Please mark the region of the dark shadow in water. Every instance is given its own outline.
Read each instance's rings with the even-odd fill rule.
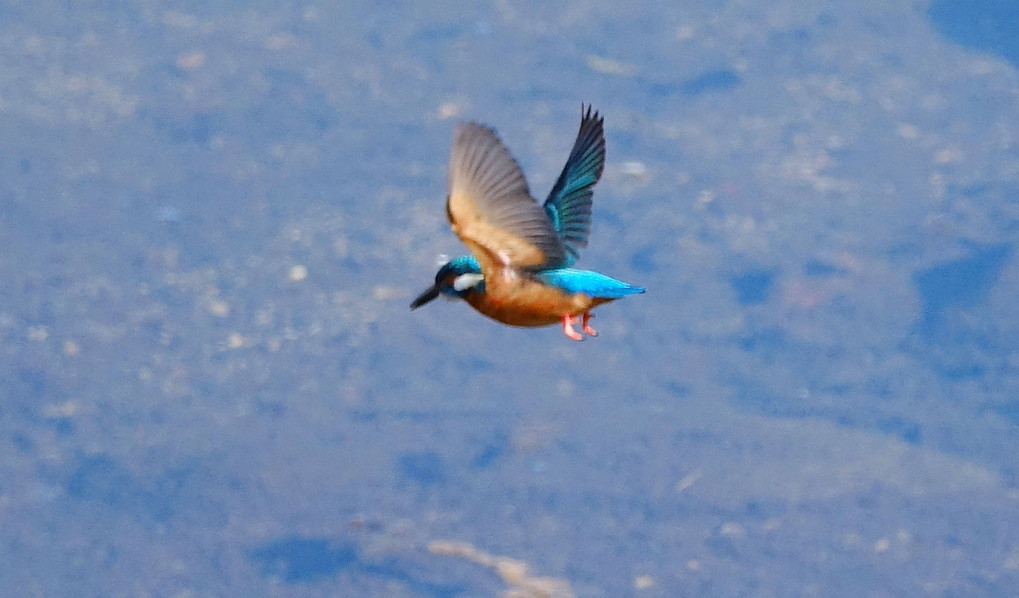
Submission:
[[[433,451],[422,451],[418,452],[404,452],[398,458],[398,471],[402,481],[409,482],[426,488],[443,484],[446,480],[446,466],[441,457]]]
[[[726,91],[738,86],[742,83],[742,79],[735,71],[727,69],[722,69],[706,72],[696,77],[689,79],[681,84],[680,90],[683,95],[692,96],[697,96],[707,92],[722,91]]]
[[[75,455],[77,463],[66,481],[66,491],[69,498],[94,504],[111,512],[132,517],[141,524],[165,524],[176,517],[183,516],[215,524],[223,524],[226,514],[220,502],[202,495],[211,473],[196,464],[177,465],[140,475],[109,455]]]
[[[943,263],[915,274],[914,281],[923,305],[922,314],[905,344],[905,350],[914,354],[935,371],[950,380],[976,379],[985,375],[999,360],[1003,343],[1008,344],[994,328],[979,324],[987,321],[988,316],[979,317],[971,313],[983,309],[991,289],[997,284],[1012,253],[1012,246],[1005,244],[973,245],[971,254],[966,257]]]
[[[928,11],[928,15],[934,25],[941,34],[958,44],[973,49],[992,52],[1003,57],[1015,65],[1019,65],[1019,3],[1014,0],[933,0]]]
[[[500,461],[511,450],[511,441],[508,435],[504,432],[500,430],[495,432],[491,438],[479,443],[479,453],[471,460],[471,466],[476,469],[481,470],[489,469]]]
[[[357,562],[358,556],[356,548],[350,545],[335,545],[330,540],[321,538],[301,538],[289,537],[271,542],[251,552],[252,559],[258,563],[264,575],[278,577],[288,583],[310,582],[318,578],[330,577],[352,566]]]
[[[737,72],[729,69],[718,69],[705,72],[691,78],[680,81],[662,82],[645,82],[644,87],[651,97],[671,97],[677,94],[689,97],[696,97],[706,93],[728,91],[742,84],[742,80]]]
[[[922,429],[919,423],[897,416],[882,419],[877,422],[877,428],[886,434],[896,436],[911,444],[918,444],[922,439]]]
[[[633,253],[630,259],[630,266],[636,273],[647,275],[652,274],[657,268],[655,261],[655,247],[651,246],[644,246]]]
[[[333,577],[345,572],[392,581],[404,585],[416,595],[438,598],[455,598],[465,595],[466,588],[462,583],[450,584],[431,582],[414,573],[415,566],[410,561],[405,565],[394,558],[379,562],[367,562],[362,560],[359,549],[353,542],[339,542],[326,537],[303,537],[289,536],[272,541],[250,551],[248,555],[264,576],[278,578],[289,584],[306,584]]]
[[[953,307],[972,308],[985,300],[989,291],[999,279],[1003,268],[1011,254],[1011,248],[1008,244],[974,245],[975,251],[967,257],[943,263],[915,274],[914,280],[923,303],[923,314],[917,329],[926,337],[930,338],[937,335],[944,327],[946,309]]]
[[[849,273],[847,268],[824,261],[812,259],[807,261],[804,265],[803,270],[804,275],[813,278],[826,278],[838,275],[844,275]]]
[[[775,279],[775,271],[754,269],[744,271],[738,274],[730,275],[729,280],[730,284],[736,293],[739,304],[743,306],[756,305],[766,302],[774,285]]]

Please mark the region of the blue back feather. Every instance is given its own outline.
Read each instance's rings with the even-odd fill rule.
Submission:
[[[635,294],[644,293],[645,289],[612,278],[598,272],[568,268],[561,268],[530,273],[532,277],[541,283],[556,287],[568,293],[585,293],[593,297],[616,299]],[[442,267],[436,277],[437,282],[444,279],[450,274],[456,276],[468,273],[481,273],[480,265],[473,256],[468,255],[455,258]],[[458,292],[449,287],[443,289],[443,293],[465,297],[466,291]],[[477,292],[484,292],[484,282],[473,289]]]
[[[592,271],[564,268],[543,271],[535,273],[532,276],[542,283],[559,288],[569,293],[585,293],[593,297],[616,299],[631,295],[645,292],[645,288],[633,286],[605,275]]]

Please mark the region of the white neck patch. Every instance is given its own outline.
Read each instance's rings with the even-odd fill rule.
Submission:
[[[484,281],[484,276],[479,273],[466,273],[455,278],[452,286],[458,292],[466,290],[475,286]]]

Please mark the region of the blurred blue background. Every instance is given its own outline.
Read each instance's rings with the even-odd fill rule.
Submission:
[[[444,3],[285,3],[247,2],[0,3],[0,593],[12,596],[789,596],[1002,596],[1019,594],[1019,88],[1013,2],[733,2]],[[584,101],[605,115],[609,165],[596,191],[594,232],[580,265],[647,287],[649,292],[599,309],[599,338],[575,344],[554,328],[519,330],[492,323],[462,304],[439,302],[411,314],[408,302],[432,281],[436,256],[463,251],[444,219],[445,169],[454,122],[474,118],[495,127],[522,164],[536,196],[546,195],[569,152]]]

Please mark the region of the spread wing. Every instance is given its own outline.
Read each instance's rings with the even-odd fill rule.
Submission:
[[[578,259],[580,250],[587,246],[591,223],[593,188],[602,174],[605,161],[605,142],[603,130],[603,118],[588,105],[585,112],[582,106],[582,120],[574,146],[563,170],[543,206],[567,250],[566,260],[556,266],[563,267],[571,265]]]
[[[464,123],[456,127],[449,167],[449,190],[447,212],[453,230],[470,249],[481,265],[482,272],[487,278],[501,268],[539,269],[563,262],[567,251],[545,212],[530,195],[524,175],[517,163],[492,129],[476,123]]]

